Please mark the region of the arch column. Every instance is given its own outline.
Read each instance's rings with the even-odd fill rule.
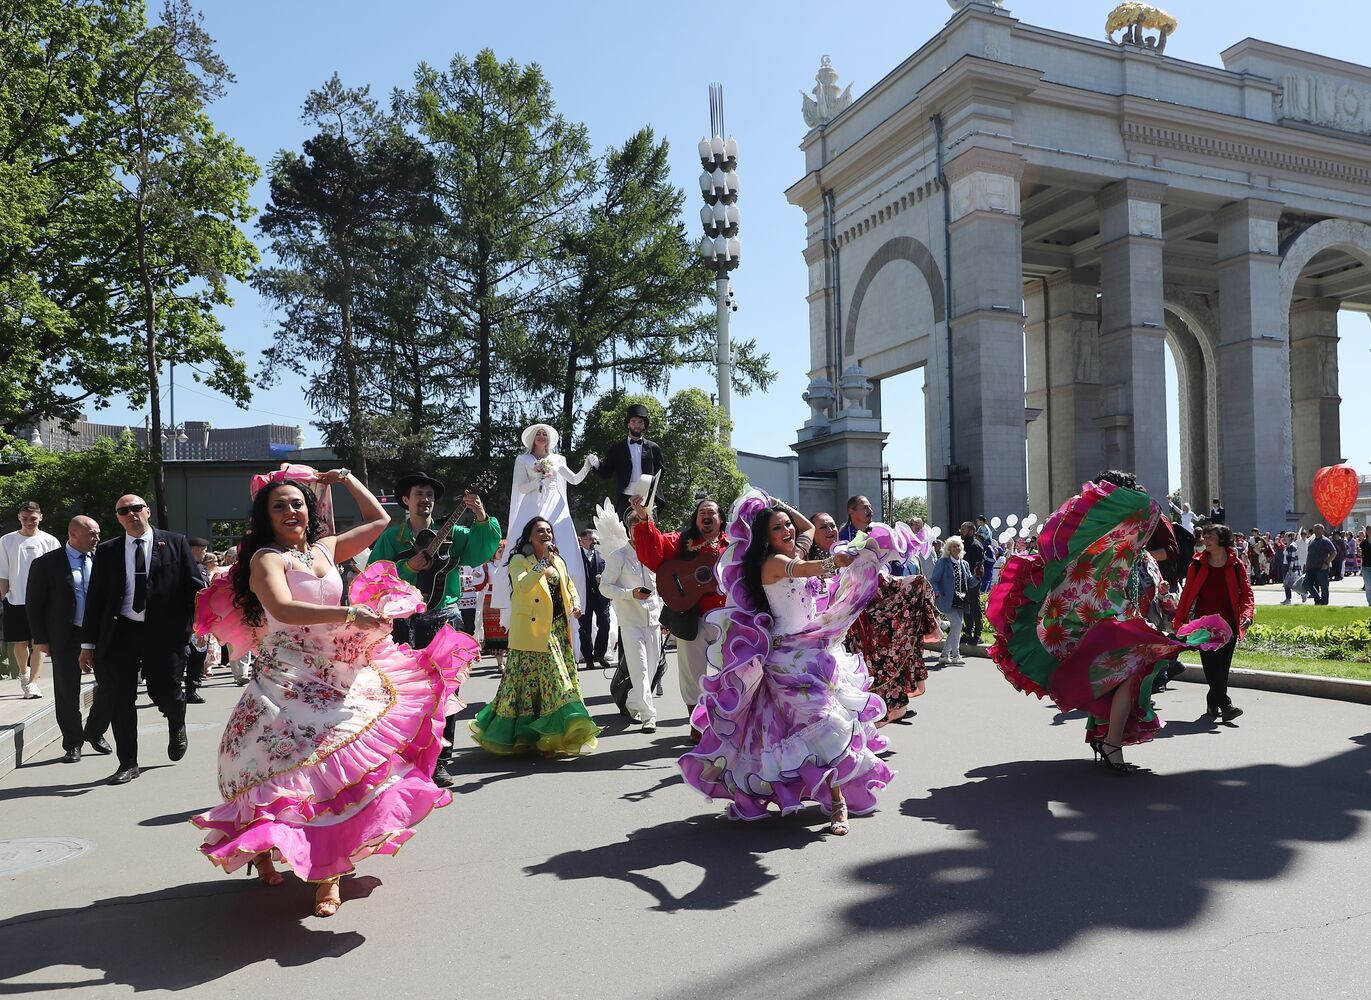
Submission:
[[[1024,398],[1022,248],[1019,183],[1025,162],[1016,155],[975,147],[947,163],[952,209],[949,230],[953,280],[951,314],[953,405],[951,435],[955,450],[955,463],[970,470],[970,500],[951,511],[950,524],[982,512],[1025,510],[1027,498]]]
[[[1102,378],[1100,425],[1106,466],[1135,472],[1140,484],[1154,497],[1164,497],[1168,491],[1169,475],[1165,433],[1157,433],[1156,400],[1165,387],[1165,333],[1162,214],[1163,186],[1129,178],[1106,187],[1099,195],[1101,256],[1101,310],[1100,343]]]
[[[1277,253],[1277,225],[1283,207],[1277,203],[1252,199],[1229,204],[1217,213],[1218,232],[1219,326],[1219,410],[1223,436],[1223,500],[1230,524],[1246,529],[1256,526],[1268,530],[1285,528],[1292,493],[1289,360],[1280,295],[1280,259]]]
[[[1169,310],[1166,317],[1168,331],[1167,342],[1171,347],[1177,364],[1180,441],[1181,499],[1192,504],[1192,510],[1206,510],[1208,501],[1217,491],[1217,484],[1211,488],[1208,416],[1212,405],[1204,356],[1199,340],[1200,335],[1190,329],[1186,321]]]
[[[1341,458],[1340,427],[1340,400],[1338,380],[1337,327],[1338,299],[1320,298],[1297,303],[1290,310],[1291,393],[1295,500],[1296,509],[1305,513],[1304,523],[1311,524],[1320,518],[1312,496],[1313,477],[1320,467],[1336,463]]]
[[[1050,511],[1077,492],[1081,485],[1099,471],[1102,459],[1102,434],[1095,420],[1099,408],[1100,373],[1098,277],[1083,270],[1063,270],[1042,281],[1033,281],[1025,286],[1027,407],[1042,411],[1042,416],[1029,424],[1029,508],[1034,511]]]

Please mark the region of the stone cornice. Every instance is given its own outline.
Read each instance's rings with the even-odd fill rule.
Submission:
[[[974,147],[960,154],[945,164],[944,170],[949,183],[953,183],[973,173],[982,172],[1009,176],[1016,180],[1021,180],[1027,162],[1019,155],[986,148]]]
[[[1311,73],[1340,76],[1361,81],[1364,86],[1371,87],[1371,67],[1366,66],[1249,37],[1221,52],[1220,57],[1226,66],[1240,62],[1249,57],[1266,58],[1293,69]],[[1229,72],[1239,72],[1230,68]]]

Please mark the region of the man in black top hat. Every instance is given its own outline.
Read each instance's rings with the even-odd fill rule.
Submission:
[[[629,508],[629,498],[641,476],[665,472],[666,468],[659,445],[645,437],[650,421],[647,408],[641,404],[633,404],[628,407],[625,420],[627,435],[609,448],[595,471],[600,477],[612,480],[614,488],[611,498],[617,513],[623,520]]]

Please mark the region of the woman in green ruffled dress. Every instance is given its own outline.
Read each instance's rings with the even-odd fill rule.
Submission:
[[[497,754],[513,754],[537,750],[546,756],[587,754],[595,749],[599,732],[582,699],[574,663],[570,621],[581,617],[580,598],[553,540],[553,525],[539,516],[527,523],[507,564],[511,594],[507,654],[504,671],[494,700],[479,711],[469,726],[476,743]]]

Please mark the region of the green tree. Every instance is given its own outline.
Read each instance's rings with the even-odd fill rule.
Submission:
[[[274,344],[264,353],[262,376],[269,381],[282,368],[311,378],[305,398],[321,416],[326,439],[350,462],[359,478],[366,482],[371,458],[395,455],[397,439],[407,432],[422,444],[427,440],[423,409],[409,425],[384,404],[396,366],[407,363],[412,377],[422,377],[428,360],[408,319],[418,315],[423,270],[414,264],[414,249],[438,218],[433,196],[433,159],[388,116],[380,112],[367,87],[345,88],[336,74],[305,100],[304,120],[320,129],[298,152],[280,151],[270,167],[270,203],[258,224],[279,264],[257,270],[253,285],[283,312]],[[413,393],[416,406],[424,400],[421,384]]]
[[[457,54],[445,73],[421,63],[412,90],[396,94],[396,107],[437,156],[440,199],[444,213],[440,267],[433,274],[444,309],[455,315],[452,332],[464,338],[452,347],[474,361],[476,372],[475,455],[488,464],[500,436],[496,421],[508,427],[529,394],[517,362],[528,356],[527,334],[554,282],[544,266],[556,246],[561,218],[585,196],[593,177],[585,128],[558,115],[549,85],[538,66],[499,61],[488,48],[471,60]]]
[[[119,180],[106,237],[122,247],[113,263],[107,336],[123,336],[138,347],[144,361],[142,389],[128,393],[137,402],[148,400],[153,431],[162,426],[158,385],[162,360],[190,366],[197,381],[203,380],[242,405],[251,397],[243,356],[226,345],[213,307],[230,304],[228,278],[246,279],[258,256],[255,247],[238,227],[252,217],[248,191],[261,172],[252,157],[212,124],[205,107],[223,95],[233,78],[187,0],[168,0],[159,23],[142,29],[112,60],[110,89],[115,121],[109,148]],[[160,524],[167,519],[160,433],[149,434],[156,510]]]
[[[883,515],[886,523],[908,522],[914,518],[918,518],[927,522],[929,514],[926,497],[899,497],[885,510]]]
[[[697,494],[716,498],[725,514],[746,485],[746,479],[738,469],[736,452],[720,442],[720,431],[727,422],[720,407],[701,389],[689,389],[675,393],[665,407],[655,396],[611,392],[601,397],[586,415],[585,448],[601,455],[624,434],[623,415],[628,405],[641,402],[651,415],[648,437],[660,445],[668,469],[659,488],[657,518],[666,527],[685,520],[695,505]],[[581,488],[572,491],[574,509],[579,523],[588,523],[595,504],[605,499],[605,480],[589,479]]]
[[[644,128],[606,156],[588,199],[565,217],[550,268],[559,279],[542,312],[536,354],[527,361],[529,369],[547,368],[546,385],[560,387],[558,424],[566,448],[571,446],[582,401],[595,392],[607,371],[654,391],[663,389],[688,348],[713,325],[698,307],[712,288],[712,277],[688,241],[679,218],[685,195],[669,182],[668,143],[655,141],[651,128]]]
[[[147,385],[136,354],[111,335],[115,263],[126,250],[132,233],[116,224],[115,199],[119,188],[113,142],[118,127],[114,95],[120,58],[144,24],[142,5],[118,1],[69,3],[58,0],[7,0],[0,8],[0,431],[10,432],[48,417],[72,423],[87,405],[98,408],[122,393],[139,400]]]
[[[132,434],[126,434],[119,440],[104,438],[97,440],[91,448],[81,451],[56,453],[15,440],[4,443],[0,451],[0,519],[11,517],[21,501],[34,500],[43,508],[47,529],[64,539],[66,522],[77,513],[96,518],[107,538],[120,530],[113,512],[114,501],[124,493],[144,493],[151,476],[151,458],[139,449]]]

